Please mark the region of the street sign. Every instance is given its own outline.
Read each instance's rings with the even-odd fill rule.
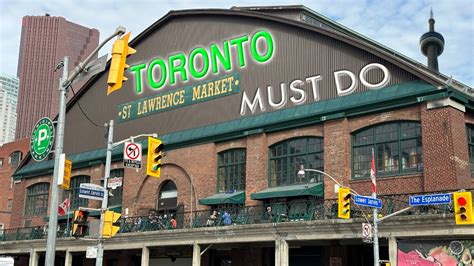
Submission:
[[[369,207],[378,208],[382,208],[382,201],[379,199],[374,198],[365,196],[355,195],[354,198],[354,203],[358,205],[361,205]]]
[[[122,177],[115,177],[113,178],[109,178],[107,181],[107,187],[109,188],[116,189],[118,187],[122,186]]]
[[[134,168],[141,168],[142,149],[141,144],[137,143],[127,142],[126,141],[124,145],[123,158],[123,163],[125,167]]]
[[[59,158],[58,183],[56,184],[61,185],[61,186],[63,190],[69,190],[70,186],[70,181],[72,166],[72,162],[71,160],[67,160],[65,159],[65,155],[66,154],[62,153]]]
[[[90,183],[82,183],[80,184],[79,193],[79,197],[81,198],[85,198],[97,200],[103,200],[104,196],[104,188],[98,185]]]
[[[372,241],[372,227],[370,223],[362,223],[362,239],[364,243],[371,243]]]
[[[95,246],[88,246],[86,252],[86,258],[94,259],[97,258],[97,247]]]
[[[54,128],[53,123],[51,119],[47,117],[42,117],[36,124],[34,128],[31,136],[30,145],[30,152],[33,159],[37,161],[41,161],[45,159],[48,155],[53,147],[54,133]]]
[[[86,80],[99,73],[105,70],[108,55],[107,54],[103,56],[94,60],[87,64],[87,66],[85,67],[83,72],[73,80],[73,84],[85,79],[87,79]]]
[[[441,204],[447,204],[451,203],[451,195],[447,193],[445,194],[438,194],[420,195],[410,196],[409,199],[409,205],[412,206],[432,205]]]

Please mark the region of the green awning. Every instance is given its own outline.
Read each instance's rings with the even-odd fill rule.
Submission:
[[[251,194],[251,200],[259,200],[273,198],[285,197],[308,196],[314,196],[323,197],[324,193],[324,187],[323,183],[310,183],[308,184],[304,184],[287,186],[283,186],[268,188],[258,192]]]
[[[202,205],[208,205],[229,204],[244,204],[245,202],[245,191],[235,191],[237,192],[229,193],[219,193],[205,198],[199,199],[199,203]]]

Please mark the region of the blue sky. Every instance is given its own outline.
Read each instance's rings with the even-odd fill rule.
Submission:
[[[296,5],[301,4],[333,20],[413,59],[426,65],[426,58],[421,54],[418,44],[420,35],[427,31],[430,8],[432,7],[436,21],[435,28],[445,37],[445,49],[439,60],[440,72],[472,87],[474,83],[474,0],[356,0],[291,1],[234,1],[184,1],[118,0],[80,0],[0,0],[0,73],[16,76],[21,30],[21,18],[26,15],[43,15],[48,12],[53,16],[61,16],[72,22],[98,29],[101,34],[101,40],[112,33],[118,25],[124,25],[135,36],[171,10],[199,8],[229,8],[233,6]],[[100,54],[107,53],[111,48],[107,46],[102,49]]]

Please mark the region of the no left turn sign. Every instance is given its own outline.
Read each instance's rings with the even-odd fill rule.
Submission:
[[[123,162],[125,167],[136,168],[141,168],[142,149],[141,144],[138,143],[126,142],[124,146],[123,156]]]

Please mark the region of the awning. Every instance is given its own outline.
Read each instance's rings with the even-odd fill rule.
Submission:
[[[205,198],[199,199],[199,203],[202,205],[208,205],[229,204],[244,204],[245,202],[245,191],[235,191],[237,192],[229,193],[219,193]]]
[[[258,192],[251,194],[251,199],[255,200],[259,200],[273,198],[285,197],[308,196],[316,196],[323,197],[324,193],[324,187],[323,183],[310,183],[308,184],[304,184],[287,186],[283,186],[268,188]]]

